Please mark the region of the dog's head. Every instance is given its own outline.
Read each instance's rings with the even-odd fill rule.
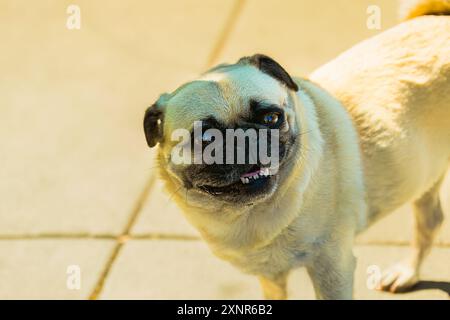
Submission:
[[[192,205],[202,207],[211,205],[246,206],[258,203],[269,198],[273,195],[289,174],[298,146],[298,130],[295,108],[297,85],[283,68],[271,58],[260,54],[240,59],[237,63],[229,65],[220,65],[210,70],[198,79],[182,86],[170,94],[164,94],[145,113],[144,126],[147,143],[151,148],[158,144],[160,148],[158,157],[161,171],[175,193],[180,193]]]

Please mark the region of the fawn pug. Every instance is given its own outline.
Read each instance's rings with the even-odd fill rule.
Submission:
[[[443,219],[439,198],[439,187],[448,167],[450,148],[450,18],[445,16],[426,16],[409,20],[354,47],[312,74],[309,80],[293,77],[272,58],[262,55],[241,58],[237,63],[213,68],[199,78],[182,86],[170,94],[164,94],[145,112],[144,127],[149,147],[159,144],[158,159],[160,173],[172,197],[183,210],[186,217],[199,231],[215,255],[230,262],[243,271],[260,277],[265,298],[276,299],[286,298],[286,282],[289,271],[300,266],[306,267],[319,299],[352,299],[355,259],[352,250],[355,234],[377,219],[408,202],[413,202],[415,219],[414,251],[411,259],[386,271],[379,284],[380,289],[394,291],[405,290],[417,282],[421,263],[430,248],[435,233]],[[278,130],[277,165],[263,164],[258,157],[254,163],[174,163],[173,150],[179,142],[173,139],[173,133],[180,128],[192,133],[195,121],[201,121],[204,126],[199,144],[203,151],[212,141],[204,129],[215,129],[218,133],[229,129],[256,130]],[[448,13],[445,1],[440,1],[444,6],[439,13]]]

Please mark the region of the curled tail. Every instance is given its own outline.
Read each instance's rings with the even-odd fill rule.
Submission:
[[[450,15],[450,0],[401,0],[400,12],[402,19],[409,19],[420,16],[425,15]]]

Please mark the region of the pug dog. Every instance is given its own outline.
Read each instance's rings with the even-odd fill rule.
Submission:
[[[407,202],[414,203],[415,233],[411,258],[386,271],[379,284],[379,289],[395,292],[408,289],[418,281],[421,263],[429,251],[434,237],[443,219],[439,198],[439,188],[447,170],[450,157],[450,18],[446,16],[426,16],[410,20],[359,44],[313,73],[309,79],[291,77],[283,67],[270,57],[260,54],[242,58],[237,63],[219,65],[169,94],[164,94],[145,112],[144,127],[149,147],[159,146],[157,157],[160,174],[172,199],[177,202],[189,222],[196,227],[215,255],[231,263],[242,271],[259,277],[265,299],[285,299],[287,278],[290,271],[298,267],[306,267],[318,299],[351,299],[353,294],[353,276],[356,262],[352,249],[355,235],[373,222]],[[192,139],[184,144],[205,150],[213,141],[207,130],[222,133],[229,129],[247,131],[275,130],[278,134],[278,149],[270,156],[276,156],[278,163],[263,163],[259,157],[239,163],[180,163],[174,159],[180,140],[173,137],[181,129]],[[202,122],[200,135],[194,138],[195,122]],[[263,141],[259,138],[253,141],[258,147]],[[238,149],[248,151],[248,147],[237,146],[234,151]]]

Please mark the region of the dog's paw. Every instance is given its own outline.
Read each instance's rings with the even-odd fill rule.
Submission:
[[[407,291],[407,290],[412,288],[418,281],[418,275],[414,267],[407,264],[399,263],[387,269],[382,275],[379,283],[376,289],[383,291],[388,291],[394,293]]]

